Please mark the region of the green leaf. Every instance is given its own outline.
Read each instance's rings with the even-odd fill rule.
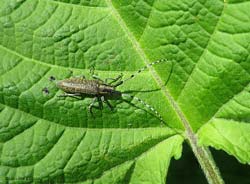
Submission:
[[[250,2],[237,0],[220,1],[216,0],[179,0],[171,1],[159,0],[131,1],[111,0],[0,0],[0,7],[0,159],[0,182],[7,183],[143,183],[165,183],[171,158],[180,159],[183,141],[188,141],[209,183],[224,183],[207,146],[223,150],[238,159],[241,163],[250,163],[250,143],[249,138],[250,100],[250,64],[249,51],[250,35],[249,16]],[[90,68],[95,67],[95,73],[103,79],[117,76],[123,72],[125,79],[146,65],[163,58],[169,60],[148,68],[116,89],[141,99],[151,106],[151,109],[134,98],[109,100],[114,108],[112,113],[106,103],[103,110],[93,109],[93,115],[87,110],[93,99],[87,97],[82,100],[70,98],[57,98],[63,92],[56,87],[55,83],[49,80],[51,75],[60,80],[73,76],[84,76],[90,80]],[[159,118],[152,108],[162,116],[164,124]],[[48,94],[42,90],[48,88]]]

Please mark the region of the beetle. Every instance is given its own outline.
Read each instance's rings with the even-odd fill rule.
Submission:
[[[58,96],[61,97],[88,97],[93,98],[93,102],[89,105],[88,109],[93,116],[92,108],[97,100],[99,104],[99,108],[102,110],[103,106],[102,102],[105,102],[109,106],[111,110],[113,110],[113,106],[109,103],[108,99],[117,99],[121,98],[122,94],[121,92],[116,90],[116,87],[120,85],[120,82],[116,84],[112,84],[121,79],[122,75],[118,76],[115,80],[110,78],[111,82],[107,82],[108,78],[104,81],[94,75],[91,76],[95,79],[89,80],[84,78],[86,77],[75,77],[62,80],[59,80],[56,84],[58,88],[65,92],[64,94]]]
[[[128,96],[136,100],[148,108],[155,113],[162,122],[163,122],[163,120],[159,113],[151,106],[142,100],[134,96],[128,95],[116,90],[117,87],[121,85],[128,80],[129,80],[135,77],[136,75],[145,70],[150,66],[157,64],[164,61],[168,61],[165,59],[160,59],[145,66],[132,75],[126,79],[122,80],[123,75],[121,74],[115,78],[108,78],[104,80],[101,79],[96,75],[92,71],[92,78],[94,79],[86,79],[84,76],[80,77],[74,77],[61,80],[57,81],[56,84],[58,88],[65,92],[64,94],[58,96],[61,97],[72,97],[76,98],[89,97],[93,98],[92,102],[88,107],[89,112],[93,115],[92,109],[93,109],[95,103],[98,101],[99,107],[101,110],[103,107],[103,102],[107,104],[112,111],[114,109],[108,100],[111,99],[121,99],[123,95],[124,96]],[[49,80],[55,80],[55,77],[51,76]]]

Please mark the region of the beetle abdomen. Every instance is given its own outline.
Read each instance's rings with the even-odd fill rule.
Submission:
[[[77,93],[90,95],[90,94],[94,95],[99,94],[99,85],[100,85],[98,81],[94,80],[87,80],[79,78],[72,78],[68,79],[62,80],[58,82],[57,81],[57,86],[62,90],[67,93]]]

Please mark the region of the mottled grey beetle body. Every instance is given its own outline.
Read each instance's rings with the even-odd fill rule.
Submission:
[[[115,90],[115,87],[107,84],[102,83],[101,81],[95,80],[87,80],[83,78],[71,78],[67,79],[61,80],[57,82],[57,87],[64,91],[64,92],[72,94],[77,94],[99,96],[108,96],[114,94],[119,93],[119,92]]]
[[[113,79],[109,78],[104,81],[100,79],[96,76],[92,75],[93,79],[92,80],[88,80],[83,77],[75,77],[57,81],[56,86],[60,89],[66,93],[62,95],[59,95],[59,97],[76,97],[74,98],[81,97],[79,98],[86,97],[92,97],[93,99],[92,103],[88,107],[91,114],[93,114],[92,112],[92,108],[95,107],[94,105],[97,100],[99,104],[98,108],[102,109],[103,107],[103,102],[108,104],[108,105],[112,111],[114,109],[113,108],[109,102],[108,99],[117,99],[121,98],[122,93],[116,90],[115,88],[123,83],[123,81],[121,81],[122,75],[119,75],[117,78]],[[107,81],[110,80],[110,82]]]

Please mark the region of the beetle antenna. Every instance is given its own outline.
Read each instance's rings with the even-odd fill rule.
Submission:
[[[153,112],[162,123],[166,124],[166,121],[165,123],[162,117],[158,112],[157,110],[147,103],[139,98],[135,96],[127,94],[122,93],[122,96],[126,96],[131,98],[137,101],[145,106]]]
[[[158,60],[149,64],[146,65],[142,68],[137,71],[137,72],[133,74],[129,77],[121,81],[120,81],[116,84],[113,86],[115,87],[119,86],[125,82],[133,78],[140,73],[145,70],[149,67],[153,65],[158,64],[164,61],[169,61],[166,59],[161,59],[159,60]]]

